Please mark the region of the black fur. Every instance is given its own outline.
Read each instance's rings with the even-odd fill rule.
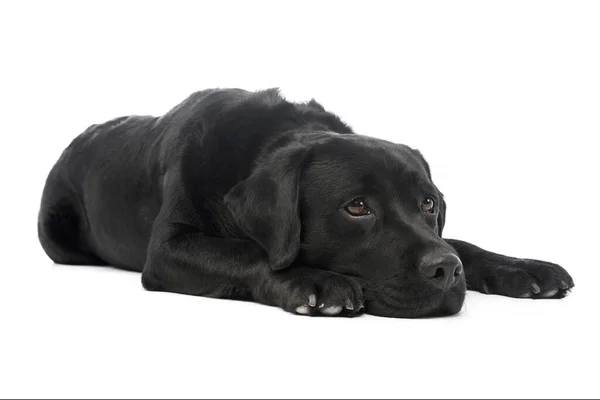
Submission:
[[[303,314],[352,316],[364,312],[397,318],[459,313],[467,285],[474,290],[518,297],[563,297],[574,285],[566,271],[555,264],[496,255],[460,241],[441,239],[446,210],[442,195],[432,182],[429,168],[420,153],[406,146],[353,134],[352,129],[314,100],[302,105],[284,100],[275,89],[258,92],[230,89],[198,91],[161,118],[146,116],[123,117],[91,127],[73,141],[50,172],[44,190],[38,224],[39,239],[50,259],[63,264],[105,264],[140,272],[146,289],[214,297],[248,299]],[[354,198],[364,199],[372,212],[355,218],[344,207]],[[435,205],[431,213],[423,210],[423,197],[432,196]]]

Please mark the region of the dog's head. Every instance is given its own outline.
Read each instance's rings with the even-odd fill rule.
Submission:
[[[414,317],[458,313],[465,298],[466,285],[461,263],[455,251],[441,238],[445,217],[445,204],[442,194],[432,182],[429,167],[420,153],[405,146],[357,135],[340,135],[323,133],[316,141],[314,135],[280,146],[261,162],[249,178],[235,186],[226,197],[229,208],[244,231],[267,251],[273,270],[287,268],[295,262],[354,276],[361,280],[365,291],[367,312],[378,315],[397,317]]]

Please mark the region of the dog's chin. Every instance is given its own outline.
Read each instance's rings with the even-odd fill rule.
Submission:
[[[408,297],[404,296],[400,293],[395,293],[392,295],[389,291],[373,293],[367,293],[366,312],[370,314],[383,317],[398,318],[416,318],[439,317],[455,315],[461,311],[466,295],[466,284],[464,278],[458,285],[446,292],[424,292],[422,296],[414,296]]]

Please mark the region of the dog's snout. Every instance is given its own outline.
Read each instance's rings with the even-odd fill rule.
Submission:
[[[458,278],[463,272],[463,265],[459,258],[454,254],[448,254],[440,255],[430,256],[423,258],[419,266],[419,268],[425,277],[427,277],[431,283],[440,288],[445,290],[448,289],[456,283]]]

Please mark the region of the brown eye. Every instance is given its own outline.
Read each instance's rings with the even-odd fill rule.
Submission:
[[[427,196],[422,200],[422,204],[421,206],[423,210],[424,211],[430,213],[435,213],[435,204],[434,200],[431,196]]]
[[[369,208],[368,208],[364,199],[355,199],[348,203],[345,207],[345,209],[350,215],[355,216],[362,216],[371,214],[371,212]]]

